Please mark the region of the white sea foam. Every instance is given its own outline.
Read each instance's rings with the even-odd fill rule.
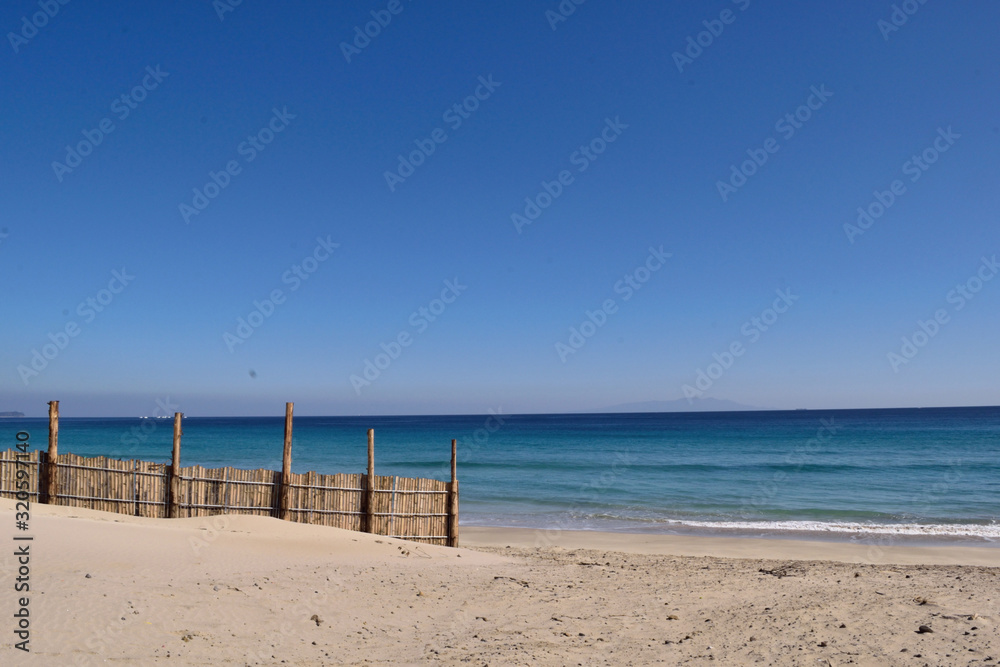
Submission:
[[[1000,525],[954,524],[922,524],[910,523],[888,524],[850,522],[790,521],[709,521],[667,520],[664,524],[707,529],[749,531],[754,533],[765,532],[801,532],[869,535],[932,536],[957,537],[975,537],[991,540],[1000,540]]]
[[[503,526],[551,529],[652,533],[664,532],[727,533],[776,537],[811,537],[826,536],[835,540],[874,538],[889,539],[893,537],[970,540],[1000,543],[1000,523],[980,524],[965,523],[957,524],[895,523],[801,520],[775,521],[756,521],[675,519],[599,514],[567,516],[554,513],[537,515],[477,514],[470,523],[474,525]]]

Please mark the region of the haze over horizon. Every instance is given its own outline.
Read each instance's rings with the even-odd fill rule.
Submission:
[[[557,413],[698,396],[775,409],[999,405],[1000,243],[1000,120],[1000,5],[847,1],[839,5],[777,6],[750,0],[720,0],[712,5],[528,2],[439,6],[392,0],[342,6],[219,2],[154,6],[69,3],[35,21],[40,5],[34,0],[0,7],[2,103],[6,122],[0,165],[0,279],[5,288],[0,305],[0,410],[43,416],[49,400],[60,400],[63,416],[151,416],[163,400],[189,415],[281,415],[286,400],[302,415]]]
[[[654,413],[737,412],[777,412],[803,410],[817,411],[830,410],[906,410],[993,407],[1000,407],[987,404],[978,405],[876,406],[861,408],[778,408],[746,405],[723,399],[714,404],[712,399],[696,399],[690,404],[685,398],[672,401],[647,401],[603,406],[598,408],[549,412],[533,411],[511,411],[499,403],[483,411],[406,413],[400,412],[343,413],[324,413],[312,411],[316,404],[308,401],[294,404],[296,417],[335,417],[448,416],[497,414],[508,415]],[[112,410],[101,412],[109,399],[103,396],[70,396],[68,400],[60,400],[60,418],[126,418],[171,416],[174,412],[182,412],[185,417],[233,418],[246,417],[265,417],[284,418],[284,403],[265,402],[261,400],[234,405],[229,401],[216,402],[211,399],[193,402],[194,410],[189,410],[169,396],[150,399],[138,397],[121,397]],[[24,412],[24,419],[48,419],[48,402],[35,405]],[[224,411],[232,404],[235,411]],[[212,412],[214,406],[220,411]]]

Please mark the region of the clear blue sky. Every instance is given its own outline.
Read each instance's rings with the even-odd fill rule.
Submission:
[[[1000,5],[988,1],[904,3],[915,14],[893,13],[893,3],[625,2],[589,0],[558,21],[559,2],[300,2],[184,3],[51,3],[49,18],[37,1],[6,2],[2,9],[0,210],[0,408],[41,416],[47,400],[60,399],[65,416],[152,414],[165,397],[189,415],[281,414],[284,401],[295,401],[300,415],[585,411],[626,402],[681,399],[685,384],[711,396],[771,409],[1000,404],[1000,280],[976,282],[998,270],[981,261],[1000,252]],[[860,234],[844,229],[878,199],[893,203]],[[267,318],[250,315],[276,289],[284,299]],[[412,171],[398,162],[420,146],[435,148]],[[410,343],[393,359],[378,355],[401,335]],[[247,338],[236,329],[240,318],[262,320]],[[528,216],[526,197],[548,206],[528,225]],[[212,171],[225,186],[200,199]],[[777,289],[798,298],[773,313]],[[733,343],[742,354],[726,364]]]

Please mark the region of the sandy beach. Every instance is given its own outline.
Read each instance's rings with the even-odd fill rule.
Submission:
[[[540,549],[537,531],[463,527],[462,549],[427,546],[376,536],[257,517],[232,516],[171,520],[144,519],[63,507],[32,505],[30,532],[30,654],[14,649],[17,562],[10,547],[0,559],[7,624],[0,647],[3,665],[273,665],[399,664],[544,665],[997,665],[1000,657],[1000,549],[954,547],[886,547],[878,562],[869,562],[865,547],[832,543],[570,532],[548,533]],[[0,499],[0,522],[8,526],[8,545],[14,545],[14,502]]]

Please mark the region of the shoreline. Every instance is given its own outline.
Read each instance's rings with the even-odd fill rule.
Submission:
[[[915,547],[965,547],[989,549],[1000,549],[1000,526],[991,524],[870,524],[849,522],[825,524],[818,522],[766,522],[759,524],[747,522],[701,522],[689,523],[680,521],[653,525],[641,523],[615,522],[586,525],[565,522],[561,525],[555,521],[554,525],[523,523],[514,520],[491,522],[478,522],[474,518],[460,523],[463,528],[489,528],[534,531],[540,533],[548,533],[556,531],[626,534],[641,536],[692,537],[806,541],[872,547],[898,546]]]
[[[936,545],[932,546],[907,544],[873,545],[813,539],[703,535],[682,535],[520,528],[488,527],[461,525],[460,542],[461,547],[484,548],[516,548],[521,549],[554,548],[564,550],[600,550],[631,554],[752,559],[774,559],[800,561],[822,561],[864,564],[931,565],[950,565],[1000,567],[1000,551],[995,547],[968,546],[963,544]]]

